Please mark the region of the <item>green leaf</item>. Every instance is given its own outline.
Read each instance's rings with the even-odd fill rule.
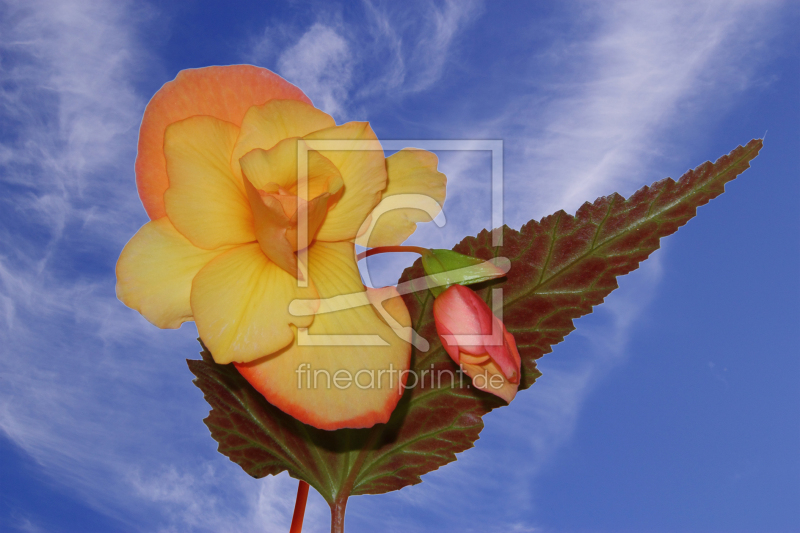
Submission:
[[[440,345],[432,317],[433,296],[428,290],[404,295],[416,331],[431,343],[428,352],[413,352],[412,367],[417,373],[450,370],[456,378],[432,384],[427,380],[406,392],[388,423],[361,430],[322,431],[303,424],[267,403],[230,365],[216,365],[206,350],[202,359],[187,362],[212,409],[205,421],[221,452],[256,478],[285,471],[313,486],[340,513],[349,495],[384,493],[421,482],[420,476],[456,459],[456,454],[472,447],[484,425],[481,416],[506,402],[468,386],[469,378],[462,376]],[[668,178],[640,190],[627,200],[616,194],[583,205],[574,217],[562,211],[524,225],[519,232],[503,227],[503,247],[491,247],[491,233],[485,230],[476,237],[467,237],[454,248],[457,252],[486,260],[504,255],[512,261],[507,278],[491,281],[480,290],[488,302],[491,287],[503,288],[505,324],[515,337],[524,363],[520,389],[528,387],[540,376],[535,362],[574,329],[573,320],[591,312],[617,285],[616,278],[637,268],[659,245],[660,238],[673,233],[695,215],[698,207],[724,192],[724,185],[746,170],[762,146],[761,140],[755,140],[712,163],[708,162],[685,174],[678,182]],[[424,276],[420,259],[402,274],[401,282]]]
[[[467,256],[451,250],[439,249],[432,249],[421,255],[422,265],[425,273],[429,278],[429,290],[437,297],[448,288],[454,284],[469,285],[476,284],[496,278],[505,276],[508,267],[507,262],[496,265],[482,259]]]

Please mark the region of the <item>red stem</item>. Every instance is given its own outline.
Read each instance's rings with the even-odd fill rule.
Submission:
[[[414,246],[384,246],[370,249],[360,253],[357,257],[357,261],[373,255],[390,252],[409,252],[416,253],[423,255],[429,252],[429,250],[425,248]]]
[[[290,529],[290,533],[301,533],[309,489],[309,484],[306,482],[301,480],[298,487],[297,496],[294,512]]]

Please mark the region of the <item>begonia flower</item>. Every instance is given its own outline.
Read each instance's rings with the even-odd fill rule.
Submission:
[[[504,325],[492,312],[488,305],[472,290],[461,285],[453,285],[435,299],[433,306],[433,312],[436,329],[444,348],[450,356],[472,380],[472,385],[481,390],[498,396],[509,402],[515,397],[519,384],[521,361],[513,336],[509,333]]]
[[[407,192],[429,196],[442,206],[447,178],[437,171],[437,156],[421,150],[406,149],[385,158],[380,143],[367,122],[350,122],[337,126],[333,118],[319,109],[296,87],[266,69],[241,65],[184,70],[159,90],[147,106],[141,126],[136,167],[137,188],[150,220],[126,245],[117,264],[117,298],[160,328],[174,328],[194,319],[201,339],[219,364],[234,363],[244,377],[274,405],[298,419],[319,428],[366,427],[387,421],[399,398],[397,376],[383,374],[365,388],[371,371],[409,369],[411,345],[393,331],[370,304],[318,314],[291,315],[288,305],[297,299],[312,303],[345,294],[364,294],[404,326],[411,326],[408,311],[394,288],[365,292],[355,261],[354,243],[365,226],[370,226],[369,245],[397,245],[413,232],[417,222],[427,220],[412,208],[399,209],[370,221],[372,212],[384,197]],[[336,341],[343,335],[379,336],[380,345]],[[346,389],[329,382],[338,371],[357,379]],[[314,142],[337,141],[336,150],[314,149]],[[307,154],[306,173],[299,171],[298,152]],[[307,253],[307,268],[298,259],[298,252]]]

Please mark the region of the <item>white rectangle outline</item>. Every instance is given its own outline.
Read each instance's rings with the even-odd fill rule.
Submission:
[[[298,163],[297,167],[298,229],[297,237],[298,241],[297,283],[300,288],[308,287],[308,211],[300,209],[301,199],[308,199],[308,151],[313,150],[321,153],[327,151],[397,151],[411,147],[431,151],[491,151],[491,217],[492,247],[503,246],[503,140],[357,140],[303,139],[297,146]],[[302,344],[317,345],[333,341],[333,346],[354,341],[353,337],[370,337],[354,345],[386,345],[385,341],[374,335],[311,336],[303,327]],[[502,322],[502,289],[492,289],[492,311]],[[494,326],[492,334],[463,336],[475,340],[486,337],[491,338],[490,345],[498,342]],[[314,337],[324,337],[328,341],[321,339],[314,339]],[[341,337],[337,342],[333,337]],[[455,337],[461,340],[462,334]]]

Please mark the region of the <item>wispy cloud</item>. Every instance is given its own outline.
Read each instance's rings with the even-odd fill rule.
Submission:
[[[580,13],[546,53],[529,85],[537,90],[510,97],[496,108],[498,118],[482,123],[463,122],[441,126],[444,135],[505,139],[506,221],[513,227],[563,208],[573,213],[582,203],[617,190],[626,194],[664,176],[652,170],[654,161],[665,169],[678,158],[664,157],[674,146],[686,153],[685,142],[673,141],[675,130],[694,131],[708,118],[705,108],[717,111],[735,100],[758,73],[746,59],[765,46],[768,23],[775,18],[779,3],[749,2],[697,2],[648,3],[620,1],[598,5],[580,4]],[[453,466],[428,475],[421,486],[389,496],[402,510],[409,506],[424,514],[428,524],[440,521],[455,529],[506,531],[535,514],[537,477],[557,461],[557,453],[572,437],[585,403],[606,375],[629,356],[626,348],[632,329],[657,292],[664,249],[653,255],[637,272],[619,281],[621,286],[593,316],[580,321],[571,339],[540,362],[544,375],[532,389],[519,395],[511,406],[487,416],[485,436]],[[466,227],[472,234],[487,225],[488,208],[473,191],[487,192],[488,167],[473,153],[444,156],[440,169],[450,176],[446,212],[449,229],[423,228],[413,238],[419,243],[442,237],[451,246]],[[451,502],[471,502],[469,518],[453,517]],[[475,516],[504,516],[500,523],[474,525]],[[370,516],[379,516],[372,502],[358,502]],[[421,522],[404,525],[403,531],[426,530]]]
[[[642,171],[655,161],[661,165],[675,144],[665,141],[680,128],[683,141],[694,140],[693,128],[706,109],[714,112],[753,82],[754,60],[771,37],[768,27],[780,3],[741,0],[700,2],[685,1],[660,3],[625,1],[585,6],[577,28],[589,37],[551,47],[544,78],[536,97],[513,101],[509,107],[510,123],[524,132],[508,148],[521,153],[510,168],[514,186],[531,191],[523,203],[510,200],[512,216],[532,207],[539,215],[558,207],[573,211],[583,202],[617,190],[628,194],[646,182],[663,177],[657,173]]]
[[[227,531],[287,529],[296,482],[283,475],[266,483],[250,479],[213,449],[206,429],[200,421],[209,409],[191,382],[183,358],[198,351],[192,329],[161,333],[115,300],[113,265],[124,243],[146,219],[135,192],[133,169],[137,132],[145,100],[134,88],[144,65],[151,61],[136,31],[154,15],[145,7],[126,2],[40,0],[4,3],[0,25],[0,45],[4,57],[0,110],[4,127],[1,143],[2,201],[0,233],[0,346],[0,431],[23,450],[65,491],[134,531]],[[15,527],[21,530],[45,530],[50,526],[21,517]]]
[[[481,5],[478,1],[447,1],[439,3],[426,2],[392,3],[362,2],[363,11],[358,18],[347,18],[340,14],[330,14],[337,8],[325,5],[324,18],[306,27],[269,22],[263,34],[251,42],[245,56],[247,60],[273,69],[308,93],[316,105],[338,118],[351,119],[344,110],[364,112],[364,108],[386,105],[387,100],[398,99],[407,94],[425,90],[437,82],[443,74],[457,38],[481,12]]]
[[[482,3],[474,0],[460,1],[448,0],[438,4],[432,2],[397,4],[364,2],[369,23],[367,27],[371,38],[379,49],[383,50],[384,65],[360,91],[360,97],[372,96],[378,93],[395,92],[405,94],[422,91],[431,87],[441,78],[447,63],[452,59],[454,42],[460,34],[464,33],[482,11]]]
[[[0,331],[4,351],[0,366],[0,429],[39,463],[85,491],[93,485],[97,471],[114,466],[107,440],[125,419],[107,411],[120,397],[113,394],[105,372],[122,370],[105,357],[99,331],[108,320],[130,331],[118,306],[114,305],[110,272],[84,272],[84,268],[99,268],[82,262],[93,254],[109,255],[109,245],[118,246],[123,227],[136,217],[131,188],[131,165],[138,119],[143,103],[131,87],[126,73],[134,64],[131,30],[125,26],[134,13],[121,4],[93,2],[6,2],[1,44],[11,67],[3,71],[2,114],[12,133],[1,140],[8,156],[3,159],[3,190],[4,216],[0,277],[6,324]]]
[[[515,72],[512,79],[524,81],[503,86],[504,97],[490,103],[477,96],[472,103],[451,103],[493,118],[476,121],[474,112],[465,112],[462,117],[435,125],[435,134],[442,138],[504,139],[504,221],[513,228],[561,209],[574,213],[582,203],[616,191],[626,195],[665,176],[670,171],[675,178],[688,169],[673,165],[686,150],[686,140],[695,141],[702,123],[754,82],[756,54],[764,49],[772,36],[767,29],[781,3],[755,1],[646,3],[622,0],[600,5],[579,2],[568,7],[570,23],[558,25],[559,31],[542,50],[531,51],[538,59],[528,64],[528,71]],[[447,223],[442,230],[431,225],[420,227],[409,243],[446,247],[491,225],[489,158],[482,152],[445,152],[440,155],[440,169],[448,176]],[[403,269],[399,260],[374,275],[381,280],[396,278]],[[389,37],[394,27],[376,23]],[[545,30],[534,25],[552,22],[535,22],[531,31]]]
[[[113,264],[122,245],[146,219],[136,196],[132,171],[137,130],[147,96],[135,91],[137,77],[151,58],[136,31],[154,15],[139,4],[107,1],[28,0],[4,2],[0,22],[0,45],[5,60],[0,95],[2,196],[0,214],[0,430],[87,504],[140,531],[226,531],[287,529],[296,482],[285,475],[253,481],[218,453],[200,420],[208,410],[181,359],[197,350],[192,327],[160,333],[114,299]],[[571,42],[570,47],[553,44],[536,72],[522,73],[535,81],[498,102],[494,121],[457,120],[437,124],[444,138],[505,138],[508,220],[513,225],[562,207],[573,210],[583,201],[620,188],[624,193],[661,175],[643,175],[641,170],[671,147],[660,138],[676,128],[693,129],[704,115],[677,112],[721,95],[731,97],[753,78],[735,59],[757,46],[776,3],[740,2],[612,3],[599,8],[581,4],[581,14],[555,42]],[[652,259],[636,276],[627,278],[598,315],[578,327],[595,348],[584,353],[554,354],[544,359],[545,377],[509,407],[487,417],[486,436],[456,464],[428,476],[423,485],[378,498],[357,498],[350,504],[354,530],[371,531],[390,501],[421,512],[439,501],[450,516],[454,499],[509,511],[499,530],[525,530],[507,490],[488,491],[477,483],[500,450],[511,459],[492,466],[513,482],[521,499],[537,491],[529,481],[549,465],[577,425],[582,406],[603,375],[624,359],[629,328],[656,289],[660,273],[658,261]],[[287,33],[271,23],[267,37],[250,44],[247,58],[273,68],[309,92],[317,104],[344,119],[354,109],[380,109],[386,102],[428,89],[441,80],[482,9],[481,3],[451,2],[415,4],[364,3],[361,22],[338,16],[303,23]],[[471,209],[486,197],[474,170],[489,168],[481,154],[441,158],[451,183],[446,229],[422,228],[414,240],[444,247],[488,224]],[[323,501],[312,496],[305,529],[323,531],[329,518]],[[400,515],[397,530],[424,530],[430,526]],[[20,518],[19,529],[47,528]],[[463,518],[464,531],[479,527]],[[533,430],[522,435],[519,420]]]
[[[533,21],[530,31],[544,33],[546,24],[559,28],[542,47],[531,51],[532,58],[525,68],[497,81],[484,81],[486,87],[471,100],[449,102],[452,107],[465,109],[461,116],[424,127],[425,135],[454,139],[502,139],[504,143],[504,221],[513,228],[561,209],[574,213],[582,203],[616,191],[626,195],[669,174],[676,178],[688,168],[674,165],[700,164],[682,157],[688,145],[698,141],[712,116],[723,117],[726,107],[754,83],[761,83],[755,58],[766,49],[774,35],[768,30],[782,3],[778,1],[693,2],[649,3],[622,0],[600,5],[580,2],[563,5],[569,22]],[[480,152],[445,152],[440,155],[440,170],[448,175],[447,224],[442,230],[431,225],[420,227],[409,242],[450,247],[466,234],[474,235],[491,224],[489,174],[489,159]],[[378,278],[392,279],[401,271],[399,260],[396,266]],[[487,101],[484,97],[487,90],[503,92],[503,98]],[[391,43],[392,26],[376,23]],[[527,34],[511,40],[526,43]]]
[[[278,59],[278,70],[285,77],[304,89],[310,96],[318,107],[332,114],[340,114],[349,89],[350,89],[354,59],[347,41],[332,28],[316,22],[293,46],[283,52]]]

